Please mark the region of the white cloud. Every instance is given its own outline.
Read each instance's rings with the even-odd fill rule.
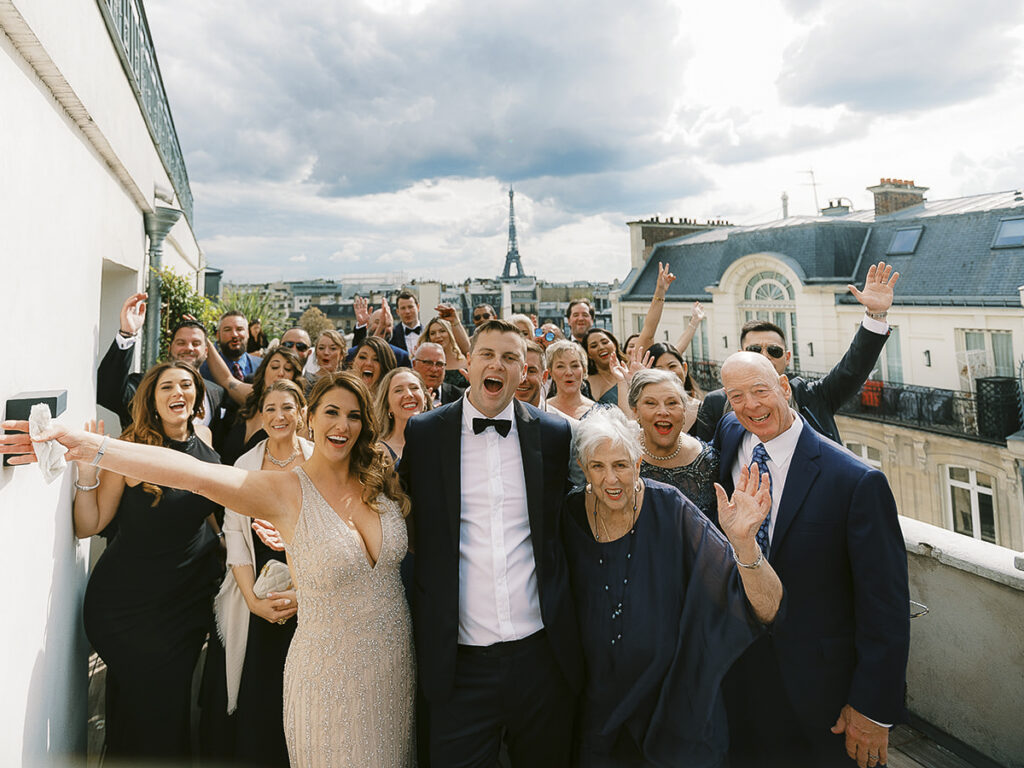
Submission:
[[[291,256],[289,259],[290,262],[297,263],[305,263],[307,260],[307,256],[304,254],[298,254],[300,255]]]

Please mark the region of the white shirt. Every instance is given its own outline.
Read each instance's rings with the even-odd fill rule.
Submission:
[[[791,462],[803,425],[802,418],[793,409],[789,409],[795,420],[788,429],[773,439],[763,443],[768,456],[767,465],[771,476],[772,488],[772,503],[769,524],[769,545],[772,540],[777,519],[779,506],[783,493]],[[732,468],[732,475],[734,486],[739,481],[742,467],[750,466],[753,460],[752,455],[755,446],[762,441],[752,433],[746,432],[740,443],[736,459]]]
[[[511,420],[510,434],[503,438],[491,426],[478,435],[473,432],[473,418],[487,418],[473,406],[468,397],[464,397],[460,455],[461,483],[461,512],[459,550],[459,620],[458,643],[466,645],[483,646],[525,638],[543,629],[526,493],[525,475],[513,406],[509,404],[496,418]]]
[[[208,391],[206,391],[204,397],[204,416],[197,422],[205,426],[209,426],[212,418],[213,410],[212,402]],[[119,333],[115,334],[115,341],[120,350],[128,350],[135,346],[135,337],[126,338]]]
[[[415,349],[418,344],[422,332],[417,332],[412,330],[403,324],[403,328],[405,333],[405,348],[410,355],[414,354]]]

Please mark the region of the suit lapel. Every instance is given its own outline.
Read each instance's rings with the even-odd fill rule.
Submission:
[[[719,451],[720,459],[720,469],[719,482],[730,494],[733,489],[732,468],[736,460],[741,440],[746,433],[733,413],[728,413],[724,417],[719,429],[720,441]]]
[[[772,538],[769,560],[773,561],[792,522],[801,509],[804,501],[820,471],[819,460],[821,439],[811,426],[805,421],[787,473],[783,495],[779,505],[778,514]]]
[[[541,578],[542,556],[541,544],[544,536],[544,471],[539,418],[518,400],[514,400],[514,409],[525,478],[527,502],[536,567],[539,583]]]
[[[461,511],[461,432],[463,412],[462,400],[452,404],[443,414],[440,427],[440,461],[443,487],[440,498],[443,499],[448,517],[453,544],[457,553],[459,548]]]

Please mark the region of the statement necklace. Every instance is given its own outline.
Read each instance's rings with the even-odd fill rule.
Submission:
[[[274,457],[271,453],[268,445],[264,453],[270,462],[276,466],[281,468],[285,467],[293,461],[299,455],[299,449],[296,447],[292,454],[285,460],[280,460]]]
[[[603,589],[609,604],[612,637],[610,643],[613,647],[622,640],[622,628],[621,619],[625,606],[632,555],[635,547],[635,528],[638,516],[637,509],[637,491],[634,491],[633,514],[630,528],[627,534],[628,538],[628,546],[625,558],[625,572],[618,598],[613,595],[610,583],[610,578],[606,568],[606,556],[599,552],[598,563],[605,576],[605,583]],[[594,523],[594,536],[596,541],[601,542],[599,529],[596,498],[593,511]]]
[[[666,456],[656,456],[649,451],[646,445],[645,437],[641,434],[641,444],[643,452],[652,459],[656,461],[668,461],[675,458],[680,452],[683,446],[682,436],[681,433],[677,439],[677,446],[675,451]]]

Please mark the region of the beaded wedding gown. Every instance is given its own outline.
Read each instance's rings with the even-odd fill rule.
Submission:
[[[298,624],[284,669],[284,726],[292,768],[406,768],[415,764],[414,726],[415,672],[410,616],[398,570],[407,549],[406,526],[396,503],[380,495],[382,542],[376,565],[371,566],[359,533],[349,527],[338,517],[301,468],[296,469],[302,489],[301,513],[289,551],[298,590]]]

